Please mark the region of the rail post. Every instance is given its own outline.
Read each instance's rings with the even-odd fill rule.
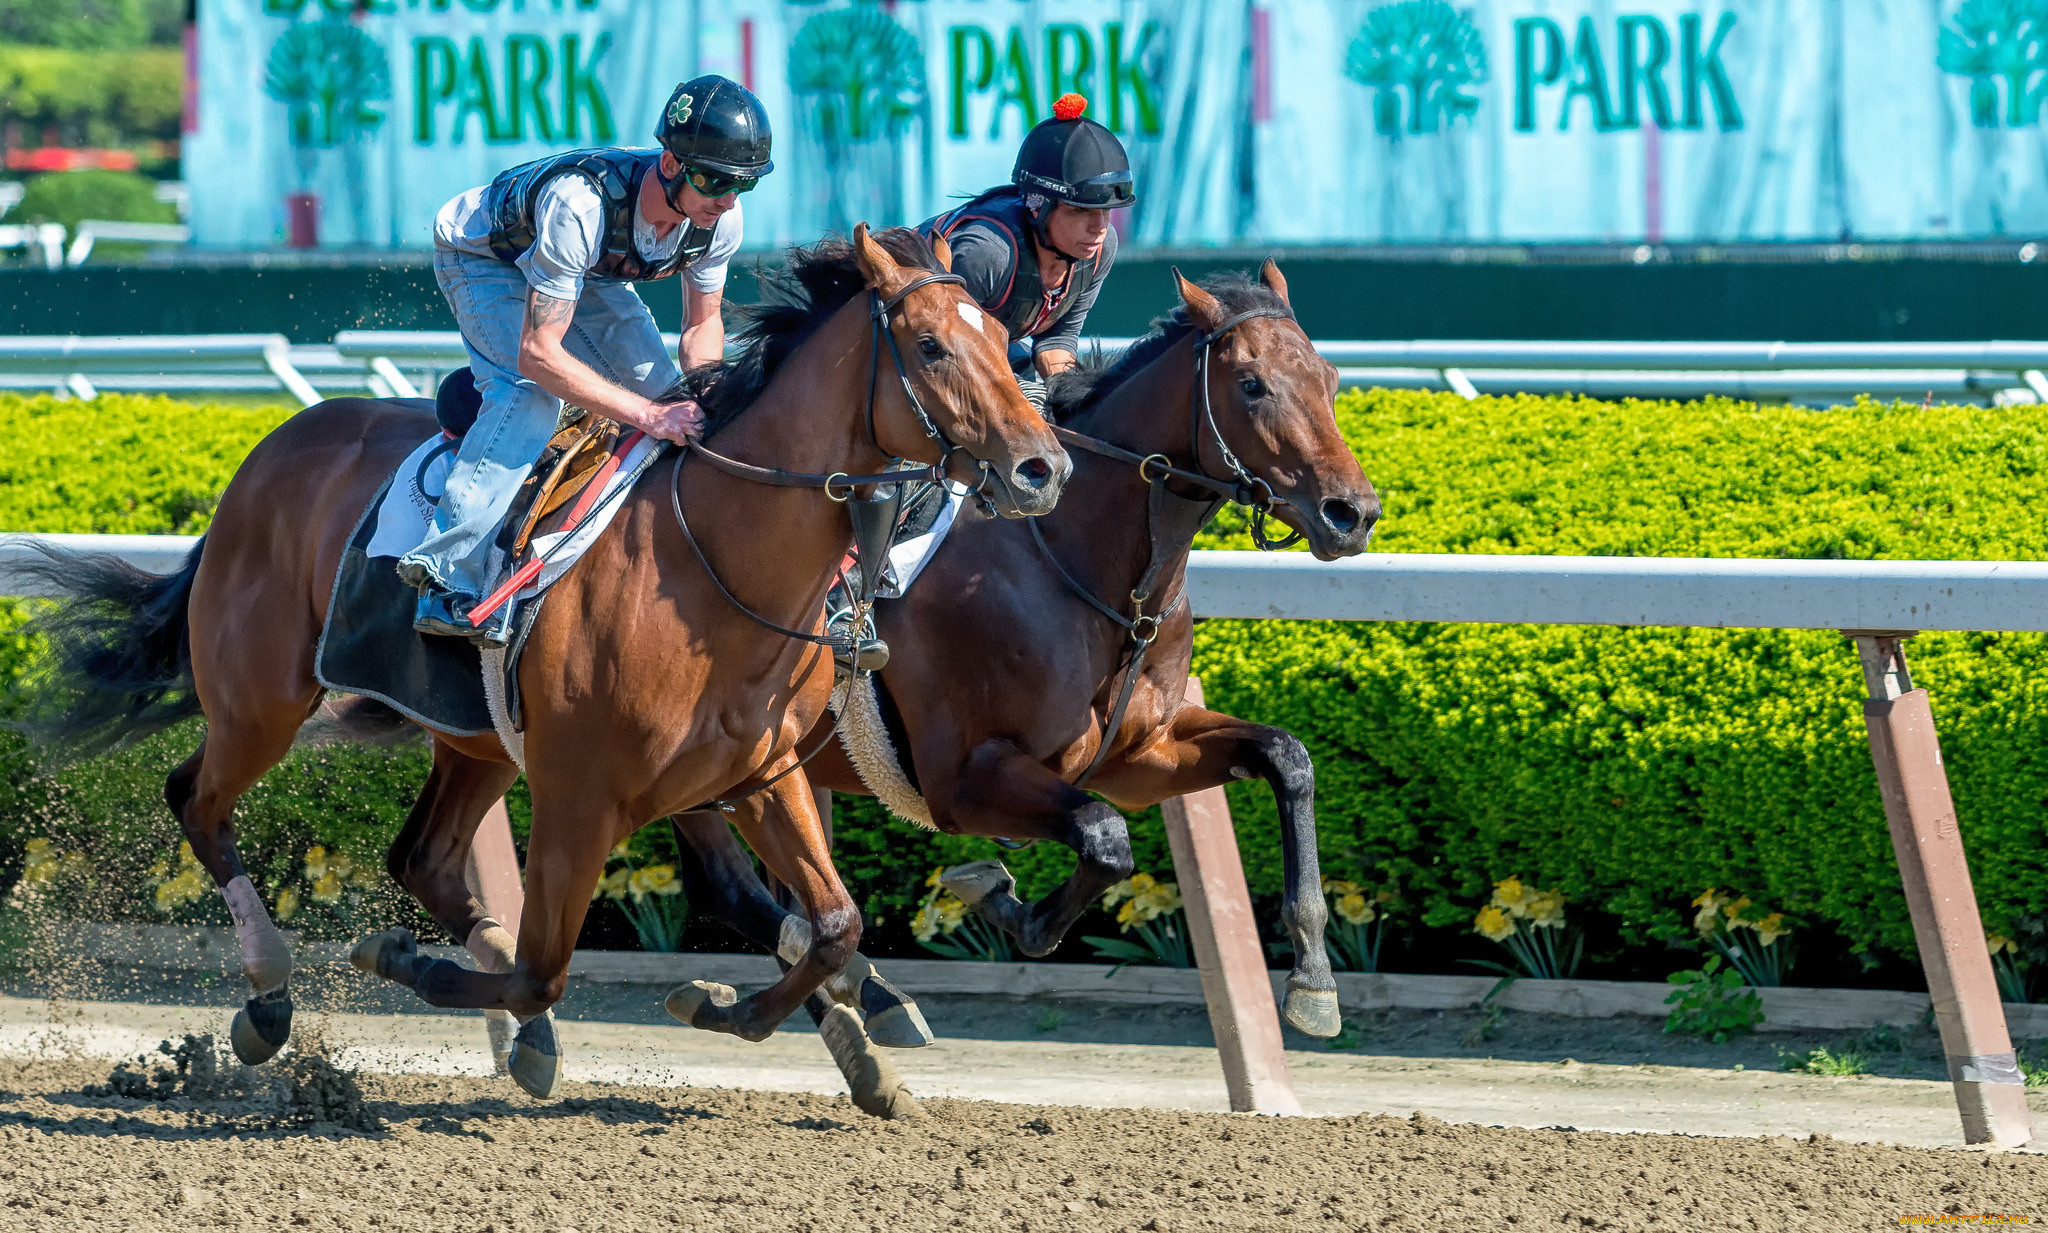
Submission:
[[[1906,897],[1967,1142],[2013,1147],[2033,1138],[2023,1080],[2008,1031],[1943,764],[1927,691],[1913,687],[1902,644],[1910,631],[1847,630],[1857,647],[1868,694],[1863,706],[1872,755]]]
[[[1302,1114],[1285,1059],[1279,1018],[1224,790],[1217,787],[1162,802],[1162,812],[1204,993],[1233,1111],[1286,1115]],[[1204,705],[1199,678],[1189,678],[1186,702]]]

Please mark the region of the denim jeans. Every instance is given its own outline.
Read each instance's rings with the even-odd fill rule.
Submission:
[[[563,403],[517,371],[528,292],[526,278],[514,265],[493,258],[437,249],[434,260],[436,278],[460,327],[482,402],[478,418],[461,443],[435,517],[435,533],[400,561],[399,573],[411,581],[422,574],[444,589],[477,599],[490,591],[494,539],[515,495],[554,432]],[[607,380],[652,399],[667,391],[681,375],[650,313],[630,283],[588,281],[564,337],[564,348]]]

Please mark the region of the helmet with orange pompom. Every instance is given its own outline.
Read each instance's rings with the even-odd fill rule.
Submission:
[[[1013,171],[1012,182],[1030,195],[1087,209],[1127,208],[1137,202],[1128,156],[1121,142],[1108,128],[1083,116],[1088,101],[1080,94],[1068,93],[1055,100],[1053,117],[1033,127],[1022,142]]]

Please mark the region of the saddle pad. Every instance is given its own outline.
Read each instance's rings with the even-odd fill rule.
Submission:
[[[436,435],[406,457],[365,509],[343,554],[316,657],[315,676],[328,690],[374,697],[423,725],[452,735],[473,736],[495,731],[484,678],[485,662],[476,646],[464,639],[419,634],[410,627],[418,592],[397,577],[396,560],[424,540],[432,528],[433,499],[441,490],[452,461],[452,449],[429,458],[445,439]],[[599,536],[624,503],[616,496],[630,487],[659,455],[661,443],[643,440],[630,452],[582,525],[572,532],[536,536],[532,547],[548,559],[536,581],[518,593],[512,627],[516,643],[538,606],[530,602],[560,578]],[[516,656],[492,656],[502,673],[516,670]]]

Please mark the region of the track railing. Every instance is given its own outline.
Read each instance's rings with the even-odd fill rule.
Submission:
[[[1195,552],[1187,572],[1191,608],[1204,618],[1294,619],[1835,629],[1847,635],[1858,651],[1866,726],[1889,827],[1967,1141],[2013,1145],[2031,1139],[2031,1118],[1986,945],[1926,692],[1912,683],[1903,645],[1917,630],[2048,630],[2048,562],[1842,561],[1383,554],[1329,564],[1300,553]],[[1233,844],[1214,842],[1229,820],[1219,789],[1184,799],[1169,814],[1180,878],[1203,891],[1189,901],[1208,989],[1235,1107],[1282,1112],[1295,1103],[1276,1031],[1250,1030],[1242,1008],[1259,996],[1257,937]],[[144,569],[164,573],[182,562],[195,541],[181,536],[0,536],[0,594],[46,595],[51,588],[20,571],[43,544],[116,553]]]

